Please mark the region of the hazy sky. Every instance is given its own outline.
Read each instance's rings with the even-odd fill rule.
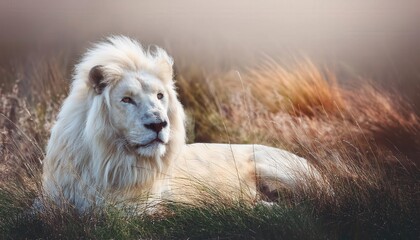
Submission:
[[[150,1],[90,1],[86,5],[85,1],[29,0],[0,0],[0,50],[4,52],[17,48],[60,48],[73,45],[82,48],[102,37],[112,34],[125,34],[134,37],[147,44],[153,43],[164,46],[176,57],[187,59],[212,59],[219,62],[237,63],[248,65],[260,61],[264,55],[281,58],[289,56],[306,55],[317,61],[340,65],[348,65],[363,73],[385,75],[396,80],[416,77],[420,68],[420,0],[283,0],[272,1],[226,0],[201,1],[197,0],[169,1],[154,0]]]

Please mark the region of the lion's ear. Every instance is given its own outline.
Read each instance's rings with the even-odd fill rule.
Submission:
[[[106,85],[104,82],[104,77],[103,70],[101,65],[97,65],[90,70],[89,75],[89,81],[97,94],[101,94]]]
[[[173,67],[171,63],[165,60],[161,60],[161,62],[159,64],[159,69],[160,67],[159,73],[160,77],[164,79],[166,81],[172,81],[173,75]]]
[[[173,59],[166,52],[166,51],[158,47],[155,54],[156,58],[156,68],[155,70],[157,75],[165,81],[172,81],[173,79]]]

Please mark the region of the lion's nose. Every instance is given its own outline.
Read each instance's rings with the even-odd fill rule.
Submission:
[[[154,131],[157,133],[161,131],[163,128],[167,126],[167,121],[163,121],[163,122],[156,123],[144,124],[145,127]]]

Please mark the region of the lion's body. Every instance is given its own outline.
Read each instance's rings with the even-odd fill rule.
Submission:
[[[238,196],[245,195],[252,200],[257,197],[257,181],[262,179],[264,184],[277,180],[288,186],[293,186],[299,177],[296,173],[309,173],[310,169],[305,160],[283,150],[257,145],[197,144],[185,145],[184,111],[176,95],[172,74],[172,59],[159,47],[154,54],[147,52],[136,42],[125,37],[114,37],[98,44],[86,54],[76,68],[71,90],[60,111],[48,144],[46,157],[43,163],[43,190],[46,195],[61,204],[68,202],[82,212],[95,206],[110,203],[135,204],[156,199],[181,197],[187,199],[189,192],[183,187],[188,179],[216,186],[224,192]]]
[[[177,160],[172,177],[171,186],[172,195],[175,200],[186,201],[197,198],[197,192],[204,196],[208,190],[212,194],[222,195],[224,198],[237,199],[244,199],[254,202],[257,198],[259,193],[268,194],[283,187],[294,187],[298,185],[302,182],[303,176],[311,171],[305,159],[299,157],[289,152],[279,149],[262,145],[240,144],[213,144],[198,143],[185,146],[183,152]]]

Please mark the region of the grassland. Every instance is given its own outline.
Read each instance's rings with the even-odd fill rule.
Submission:
[[[176,77],[180,100],[184,104],[188,117],[188,142],[260,143],[286,149],[305,157],[316,166],[329,186],[314,185],[294,191],[285,190],[278,193],[278,203],[273,206],[258,205],[250,206],[241,202],[225,201],[222,196],[210,195],[200,201],[212,204],[188,205],[168,202],[164,213],[152,215],[145,214],[132,216],[111,207],[104,212],[80,216],[69,209],[61,209],[53,206],[42,213],[31,212],[31,207],[39,192],[41,164],[50,129],[68,89],[72,63],[65,55],[4,65],[0,70],[1,89],[0,94],[0,239],[74,239],[78,238],[99,239],[214,239],[416,239],[420,234],[419,206],[420,118],[411,108],[407,100],[383,90],[363,79],[341,82],[332,71],[317,66],[309,60],[303,59],[295,64],[284,66],[271,59],[252,69],[208,72],[200,68],[189,66],[177,66]]]

